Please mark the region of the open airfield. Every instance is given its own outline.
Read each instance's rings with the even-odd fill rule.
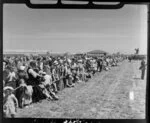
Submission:
[[[145,106],[146,84],[146,75],[144,80],[140,80],[141,72],[139,69],[140,61],[135,61],[129,62],[126,60],[122,62],[116,67],[111,67],[111,70],[107,71],[103,71],[100,73],[95,73],[97,74],[91,78],[88,82],[77,83],[74,88],[66,88],[58,92],[59,100],[57,101],[50,101],[44,100],[40,103],[35,103],[29,106],[22,109],[18,109],[17,117],[30,118],[82,118],[87,119],[85,118],[96,119],[145,119]]]

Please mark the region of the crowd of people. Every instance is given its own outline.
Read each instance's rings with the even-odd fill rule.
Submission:
[[[4,117],[15,117],[17,110],[18,107],[22,108],[27,105],[29,105],[32,103],[41,102],[42,99],[47,99],[48,101],[55,100],[59,100],[57,93],[61,90],[65,88],[70,88],[74,87],[77,83],[86,82],[95,75],[96,72],[100,72],[104,70],[106,71],[110,70],[112,66],[117,66],[118,62],[124,61],[124,57],[120,56],[109,56],[95,57],[85,56],[87,55],[79,56],[73,56],[69,57],[65,56],[59,56],[55,57],[47,55],[48,56],[35,56],[31,55],[29,56],[4,56],[3,59],[3,111]]]

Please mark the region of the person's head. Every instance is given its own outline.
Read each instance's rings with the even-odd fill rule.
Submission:
[[[36,68],[36,61],[31,61],[30,64],[31,69],[32,68]]]
[[[68,65],[67,62],[64,62],[64,66],[67,66]]]
[[[3,90],[6,96],[7,96],[11,94],[12,94],[12,93],[14,89],[12,87],[8,86],[6,86],[6,88],[5,86]]]
[[[37,59],[37,62],[41,62],[41,58],[39,56]]]
[[[7,68],[11,73],[12,71],[12,66],[10,65],[8,65]]]
[[[13,92],[9,89],[8,88],[5,92],[5,95],[8,96]]]
[[[15,71],[15,67],[13,65],[11,68],[10,66],[10,71],[13,72]]]
[[[24,66],[20,66],[19,69],[20,72],[26,71],[25,70],[26,67]]]

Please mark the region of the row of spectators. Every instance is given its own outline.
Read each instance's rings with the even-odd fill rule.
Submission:
[[[47,99],[48,101],[53,100],[59,100],[59,97],[57,95],[58,91],[59,91],[67,87],[69,88],[73,87],[78,83],[83,82],[87,82],[96,72],[100,72],[104,70],[107,71],[113,67],[113,66],[117,66],[118,62],[120,62],[125,59],[124,58],[120,56],[115,57],[109,56],[110,57],[104,56],[99,58],[97,57],[91,57],[83,56],[73,57],[69,58],[64,56],[60,57],[44,56],[17,56],[6,57],[6,55],[3,59],[3,96],[4,100],[3,101],[4,105],[3,106],[4,116],[7,117],[15,117],[17,107],[21,107],[21,108],[32,103],[39,102],[43,99]]]

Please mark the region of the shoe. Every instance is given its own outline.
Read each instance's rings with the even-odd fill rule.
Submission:
[[[83,81],[79,80],[78,83],[81,83]]]
[[[54,100],[59,100],[58,96],[54,95],[56,96],[53,96]]]
[[[67,85],[65,86],[71,88],[71,86],[69,85]]]
[[[50,97],[46,99],[49,101],[51,101],[53,99]]]
[[[74,87],[74,85],[70,85],[70,87]]]
[[[75,85],[75,83],[72,83],[73,88]]]
[[[54,98],[54,100],[59,100],[59,98]]]
[[[40,103],[42,103],[42,100],[37,101]]]

